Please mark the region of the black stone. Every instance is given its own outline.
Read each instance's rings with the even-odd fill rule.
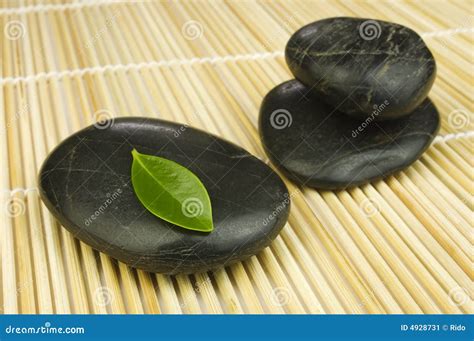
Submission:
[[[278,175],[261,161],[243,149],[222,139],[199,130],[163,120],[140,118],[120,118],[100,126],[90,126],[66,139],[45,160],[39,175],[41,197],[48,208],[64,227],[78,238],[96,249],[132,266],[149,271],[172,274],[205,271],[229,264],[249,257],[270,244],[287,221],[289,209],[289,197],[286,187]],[[158,218],[145,209],[136,197],[130,181],[133,147],[143,153],[165,157],[186,166],[199,177],[208,190],[212,204],[215,229],[209,234],[184,229]]]
[[[411,115],[390,121],[357,120],[337,111],[314,96],[308,96],[308,88],[296,79],[277,86],[266,95],[261,106],[259,120],[259,131],[266,152],[270,158],[286,175],[299,184],[324,189],[342,189],[363,184],[383,177],[405,168],[415,161],[428,147],[439,129],[439,115],[433,103],[427,98]]]
[[[295,77],[309,87],[311,91],[327,103],[352,116],[364,119],[372,114],[375,106],[387,101],[390,103],[387,109],[374,119],[378,120],[391,119],[401,117],[410,113],[424,101],[434,81],[436,74],[436,64],[432,54],[419,35],[409,28],[393,23],[377,20],[339,17],[321,20],[303,27],[293,34],[287,44],[285,54],[288,65]]]

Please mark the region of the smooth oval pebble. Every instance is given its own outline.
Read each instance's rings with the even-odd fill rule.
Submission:
[[[364,119],[371,116],[376,120],[393,119],[407,115],[422,103],[427,96],[436,76],[436,64],[432,54],[418,34],[409,28],[393,23],[377,20],[340,17],[321,20],[305,26],[293,34],[287,44],[285,53],[287,64],[295,77],[309,87],[311,91],[327,103],[341,111],[353,116]],[[374,107],[386,101],[390,103],[387,109],[379,115],[374,115]]]
[[[287,221],[290,203],[287,189],[280,177],[261,161],[243,149],[218,137],[190,127],[157,119],[137,118],[119,118],[102,125],[87,127],[63,141],[45,160],[39,175],[41,197],[50,211],[73,235],[96,249],[132,266],[149,271],[172,274],[205,271],[224,266],[251,256],[270,244]],[[187,167],[198,176],[208,190],[211,201],[215,229],[210,233],[203,233],[184,229],[162,220],[145,209],[137,198],[131,184],[132,148],[144,153],[164,157]],[[199,202],[192,204],[199,208]]]
[[[265,150],[269,157],[286,175],[299,184],[324,189],[342,189],[363,184],[386,176],[405,168],[418,159],[430,144],[439,129],[439,114],[431,101],[427,99],[410,115],[397,120],[385,121],[356,120],[334,109],[314,96],[307,97],[308,88],[297,80],[291,80],[277,86],[266,95],[261,106],[259,120],[259,131]]]

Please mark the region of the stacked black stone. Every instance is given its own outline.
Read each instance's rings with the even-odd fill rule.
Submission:
[[[271,160],[289,177],[299,184],[324,189],[342,189],[363,184],[386,176],[405,168],[418,159],[431,143],[439,129],[439,115],[437,109],[427,96],[436,76],[436,64],[432,54],[420,36],[411,29],[397,24],[376,20],[340,17],[321,20],[303,27],[293,34],[286,46],[286,61],[295,78],[277,86],[266,95],[260,108],[259,129],[263,145]]]

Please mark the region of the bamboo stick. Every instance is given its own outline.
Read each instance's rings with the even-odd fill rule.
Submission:
[[[337,1],[330,4],[314,1],[189,2],[129,2],[81,5],[77,8],[56,6],[41,11],[39,7],[24,8],[38,1],[4,2],[7,11],[0,10],[0,28],[12,20],[21,20],[25,34],[19,39],[3,39],[0,103],[0,159],[0,204],[4,206],[13,201],[25,209],[22,214],[11,217],[0,208],[0,251],[1,255],[0,302],[4,313],[401,313],[470,313],[474,312],[472,284],[472,161],[473,139],[464,134],[436,143],[411,167],[383,181],[351,190],[332,193],[299,188],[286,182],[293,199],[289,222],[271,246],[250,259],[210,273],[173,276],[156,275],[133,269],[78,241],[57,223],[39,199],[36,178],[38,170],[48,152],[67,136],[94,121],[96,111],[105,110],[116,117],[124,115],[158,117],[198,127],[237,143],[268,163],[259,140],[257,125],[258,109],[263,96],[275,85],[292,77],[280,53],[270,58],[260,53],[282,51],[290,34],[303,25],[324,17],[343,15],[379,18],[402,23],[420,32],[437,59],[438,77],[430,95],[441,114],[441,135],[473,131],[472,82],[465,70],[471,67],[472,38],[467,32],[464,20],[469,8],[462,2],[438,3],[431,7],[411,2],[373,2]],[[195,39],[186,39],[183,26],[191,19],[202,26],[202,34]],[[190,60],[196,57],[232,56],[255,53],[254,59]],[[361,207],[369,198],[379,205],[379,213],[368,217]],[[130,68],[130,63],[170,61],[159,66],[142,65]],[[466,123],[453,121],[455,111],[463,112]],[[83,74],[71,71],[96,66],[100,68]],[[28,106],[25,115],[15,118],[23,106]],[[463,295],[460,302],[453,301],[459,289]],[[183,65],[173,62],[179,59],[188,61]],[[103,65],[117,65],[112,70]],[[51,0],[40,3],[60,3]],[[28,189],[11,191],[16,187]]]

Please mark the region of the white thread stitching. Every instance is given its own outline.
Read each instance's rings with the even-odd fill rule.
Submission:
[[[469,28],[463,27],[461,28],[457,28],[445,30],[440,31],[428,32],[422,34],[422,37],[426,38],[435,37],[454,35],[461,33],[474,33],[474,28]]]
[[[470,137],[474,137],[474,131],[469,131],[465,132],[455,133],[444,135],[439,135],[433,140],[432,144],[449,141],[449,140],[465,138]],[[29,192],[37,192],[39,188],[35,187],[30,187],[28,188],[18,188],[10,189],[12,190],[6,189],[0,190],[0,193],[4,193],[9,194],[12,196],[18,193],[22,193],[25,195]]]
[[[30,192],[37,192],[39,188],[35,187],[30,187],[28,188],[14,188],[10,190],[6,189],[0,190],[1,193],[6,193],[12,196],[18,193],[23,194],[21,195],[26,195]]]
[[[161,67],[167,67],[209,63],[210,64],[224,63],[232,61],[233,62],[245,60],[272,59],[278,57],[284,56],[284,51],[274,51],[272,52],[259,52],[251,54],[245,54],[209,57],[185,59],[176,59],[161,61],[155,61],[138,63],[106,65],[70,70],[45,72],[27,76],[10,77],[6,77],[0,80],[0,85],[9,84],[14,84],[36,80],[40,80],[44,78],[54,78],[59,79],[65,77],[82,76],[85,74],[93,74],[102,72],[122,70],[127,71],[132,69],[137,70],[144,68]],[[434,37],[464,33],[474,32],[474,28],[457,28],[448,30],[422,33],[421,37]],[[72,4],[75,5],[92,5],[88,3],[82,4]],[[57,6],[55,5],[37,5],[40,6]],[[56,5],[59,6],[66,6],[64,5]]]
[[[0,80],[0,85],[9,84],[13,85],[22,82],[37,81],[43,79],[54,78],[59,79],[65,77],[83,76],[86,74],[105,73],[103,72],[121,70],[125,71],[134,70],[139,70],[145,68],[180,66],[198,64],[214,64],[247,60],[270,59],[285,55],[283,51],[277,51],[273,52],[262,52],[251,54],[232,55],[185,59],[177,59],[162,61],[157,61],[137,63],[108,65],[84,68],[80,69],[48,72],[44,72],[29,76],[11,77],[6,77]]]
[[[95,2],[70,3],[66,4],[41,4],[12,8],[6,8],[0,9],[0,15],[9,14],[24,14],[34,12],[59,11],[79,9],[86,7],[108,5],[126,3],[132,3],[125,1],[116,2],[104,1],[99,1]]]
[[[0,80],[0,85],[11,84],[13,85],[22,82],[37,81],[43,79],[54,78],[59,79],[66,77],[82,76],[88,74],[104,73],[108,71],[113,71],[122,70],[126,71],[133,70],[139,70],[145,68],[180,66],[198,64],[214,64],[247,60],[271,59],[284,56],[284,51],[274,51],[272,52],[258,52],[250,54],[245,54],[209,57],[185,59],[177,59],[125,64],[113,64],[70,70],[44,72],[33,75],[12,77],[6,77]],[[433,32],[429,32],[421,34],[422,37],[435,37],[470,32],[474,32],[474,28],[457,28],[449,30]]]
[[[453,133],[445,135],[439,135],[433,140],[433,144],[449,141],[449,140],[465,138],[474,137],[474,131],[465,131],[467,132]]]

